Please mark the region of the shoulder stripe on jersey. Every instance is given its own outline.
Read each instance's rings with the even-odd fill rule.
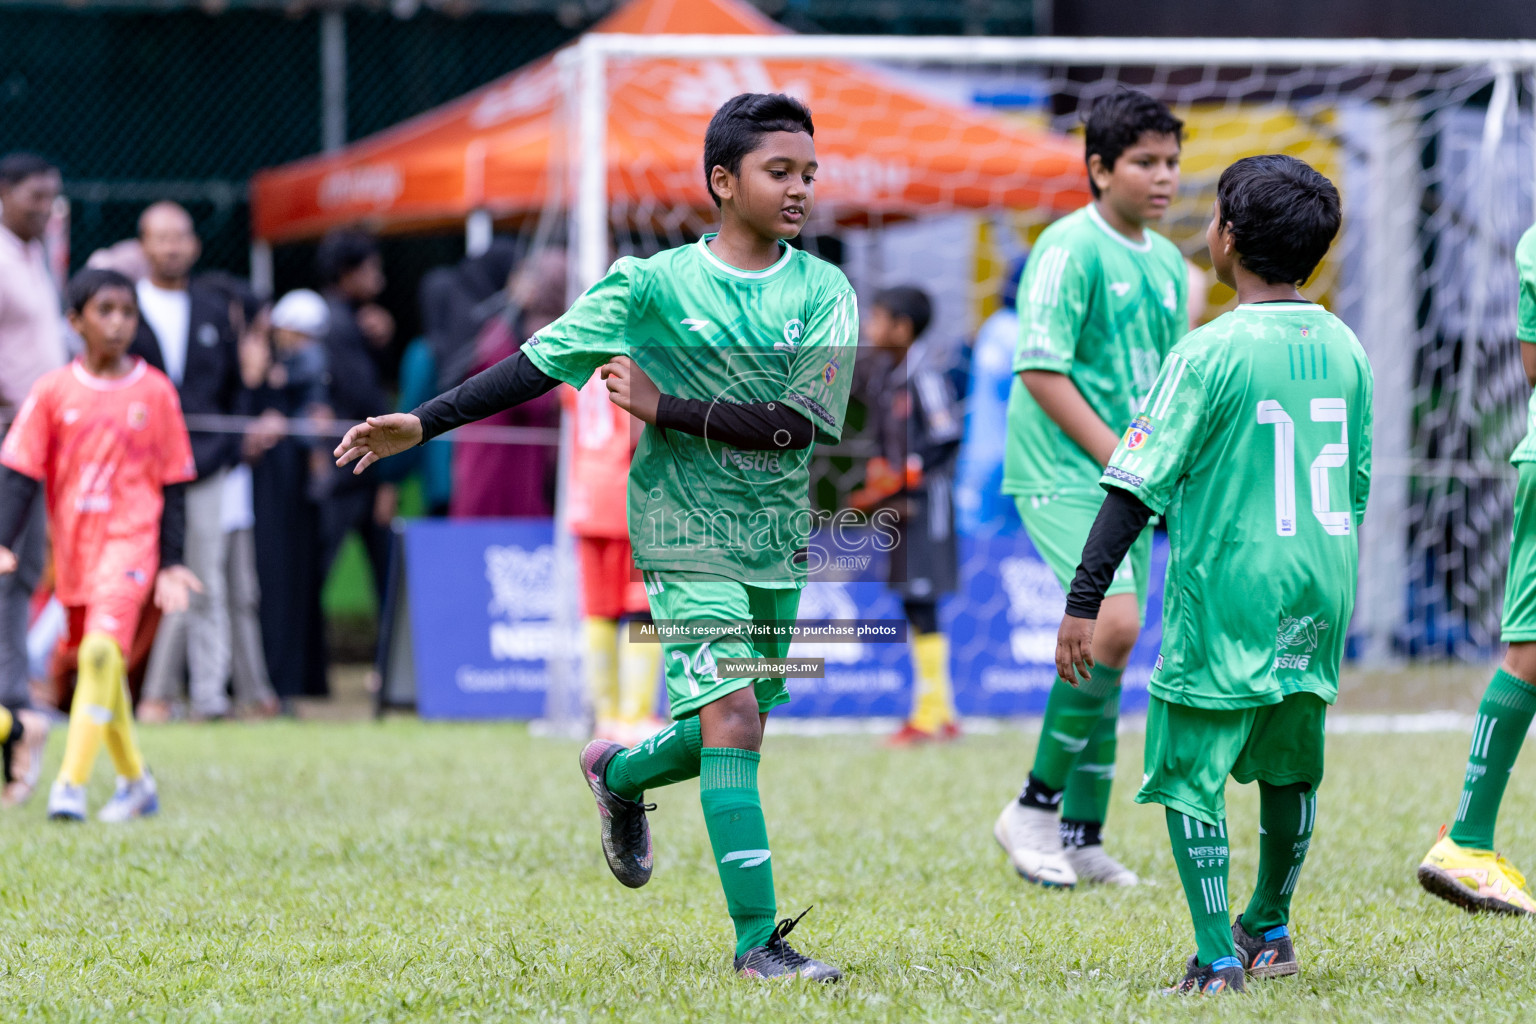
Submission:
[[[1170,354],[1165,365],[1167,371],[1161,388],[1156,393],[1155,403],[1149,398],[1152,419],[1161,418],[1165,413],[1178,387],[1187,364],[1186,360],[1175,354]]]
[[[1040,256],[1041,262],[1031,286],[1030,299],[1033,304],[1039,306],[1054,306],[1059,298],[1061,280],[1070,254],[1065,248],[1056,245]]]

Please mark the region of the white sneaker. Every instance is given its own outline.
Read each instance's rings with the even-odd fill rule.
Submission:
[[[84,786],[75,786],[61,778],[54,783],[50,791],[47,810],[50,819],[65,821],[86,821],[87,815],[86,790]]]
[[[1017,873],[1027,880],[1047,887],[1073,887],[1079,879],[1060,840],[1058,812],[1025,807],[1014,798],[1004,807],[994,826],[994,836],[1004,849]]]
[[[114,795],[98,813],[98,820],[110,823],[121,823],[131,819],[155,814],[159,809],[157,788],[152,775],[147,769],[138,780],[129,780],[121,776],[117,777],[117,785]]]
[[[1084,882],[1114,886],[1130,887],[1140,884],[1140,880],[1135,873],[1121,864],[1105,852],[1101,843],[1087,846],[1066,848],[1066,858],[1080,881]]]

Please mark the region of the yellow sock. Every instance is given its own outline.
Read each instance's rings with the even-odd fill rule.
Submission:
[[[70,719],[60,777],[72,785],[83,786],[88,782],[99,749],[118,702],[116,691],[121,689],[124,670],[122,654],[115,640],[105,634],[90,633],[80,643],[78,677],[70,714]]]
[[[617,623],[611,619],[589,617],[584,620],[584,634],[586,646],[586,667],[589,697],[596,721],[608,721],[618,717],[619,681],[616,661]]]
[[[0,744],[8,741],[11,737],[11,733],[14,723],[14,718],[12,712],[7,708],[0,704]]]
[[[656,716],[656,711],[661,651],[661,645],[657,643],[630,643],[627,626],[621,631],[619,641],[620,717],[624,722],[635,723]]]
[[[121,668],[113,686],[115,699],[112,718],[105,728],[105,743],[118,775],[130,780],[139,779],[144,773],[143,757],[136,740],[130,697],[127,688],[126,672]]]
[[[954,707],[948,661],[949,650],[947,639],[941,632],[916,635],[912,642],[915,693],[914,708],[910,721],[913,726],[926,732],[934,732],[958,718]]]

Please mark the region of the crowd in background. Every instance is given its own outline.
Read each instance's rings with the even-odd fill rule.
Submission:
[[[187,492],[186,562],[205,586],[187,611],[163,618],[147,613],[129,662],[141,720],[265,717],[291,710],[295,698],[328,694],[326,632],[320,597],[346,537],[360,536],[379,603],[383,607],[402,481],[420,480],[420,514],[458,517],[549,516],[555,511],[556,445],[468,437],[423,447],[360,476],[335,467],[329,453],[342,428],[383,410],[409,409],[511,354],[565,309],[567,266],[564,252],[549,249],[521,261],[513,242],[499,238],[484,252],[426,273],[418,289],[421,336],[400,345],[394,316],[377,302],[386,282],[377,240],[356,229],[326,235],[316,250],[312,287],[289,291],[271,301],[231,274],[199,270],[200,244],[192,217],[175,202],[161,201],[142,210],[136,236],[90,254],[86,265],[118,270],[136,282],[141,321],[132,351],[166,374],[177,387],[192,439],[198,477]],[[79,351],[59,313],[58,290],[42,245],[47,220],[62,187],[58,171],[41,158],[18,154],[0,159],[0,400],[14,409],[34,380]],[[999,312],[970,344],[953,349],[949,374],[957,395],[976,397],[956,480],[956,510],[962,527],[1009,515],[992,478],[1001,471],[998,420],[1010,377],[1012,288],[1007,288]],[[0,581],[0,687],[32,685],[36,699],[66,707],[71,666],[51,657],[60,611],[49,603],[40,507],[22,558],[24,571]],[[491,425],[544,429],[551,439],[561,413],[554,393],[488,420]]]

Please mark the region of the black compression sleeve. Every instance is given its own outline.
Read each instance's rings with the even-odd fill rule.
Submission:
[[[418,406],[413,412],[422,422],[423,442],[455,428],[484,418],[540,396],[555,388],[560,381],[543,373],[519,351],[463,382],[457,387]]]
[[[186,523],[185,498],[186,484],[180,483],[165,486],[163,490],[163,507],[160,528],[160,568],[184,564]]]
[[[738,405],[720,401],[689,399],[663,394],[659,399],[656,425],[661,429],[678,431],[720,442],[742,450],[795,450],[807,448],[814,439],[814,428],[810,421],[783,402],[764,402]]]
[[[1131,493],[1119,488],[1110,488],[1084,546],[1082,561],[1078,568],[1066,602],[1067,615],[1094,620],[1116,570],[1152,516],[1152,510]]]
[[[27,523],[29,512],[40,486],[37,480],[4,466],[0,466],[0,545],[11,549],[16,544]]]

